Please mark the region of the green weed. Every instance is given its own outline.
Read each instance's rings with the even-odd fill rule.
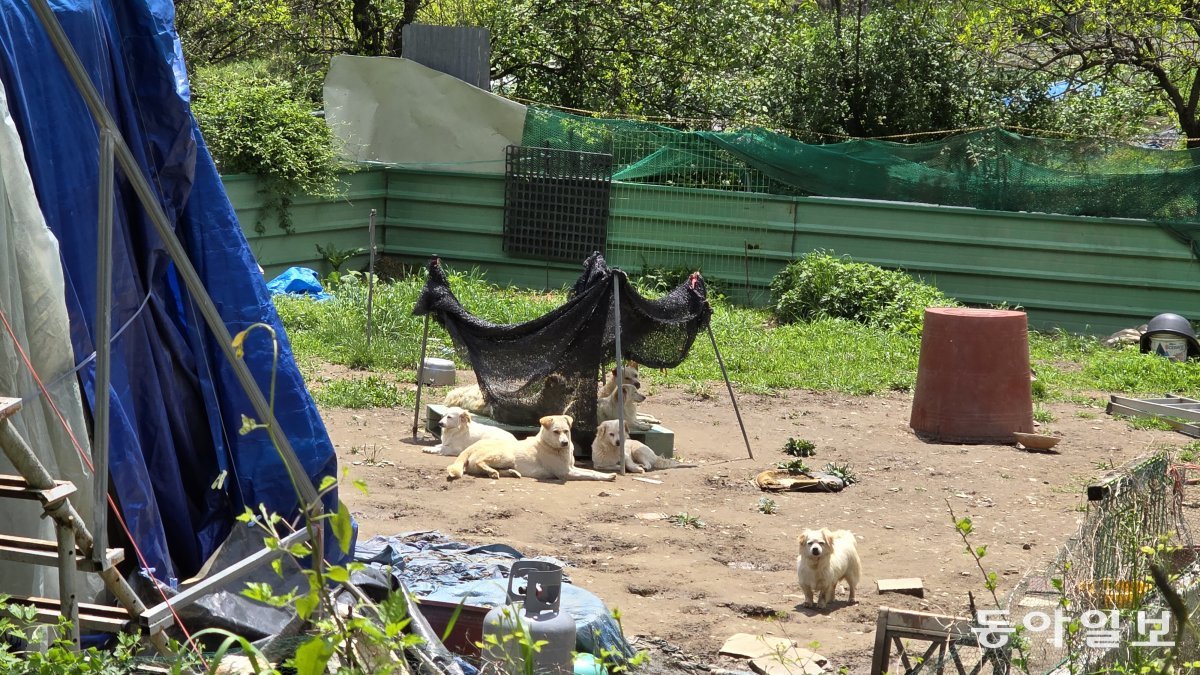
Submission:
[[[824,468],[823,472],[837,477],[842,480],[846,487],[859,482],[857,477],[849,463],[827,463]]]
[[[1036,404],[1033,412],[1033,420],[1042,423],[1049,423],[1055,421],[1055,416],[1050,411],[1039,404]]]
[[[788,455],[796,457],[810,457],[815,456],[815,444],[809,440],[803,439],[789,438],[783,448],[783,452]]]
[[[759,500],[757,508],[760,513],[771,515],[778,513],[778,507],[776,502],[772,499],[768,497],[763,497]]]
[[[388,408],[415,405],[415,392],[400,389],[396,384],[376,375],[370,375],[361,378],[333,380],[315,389],[313,395],[316,402],[323,406],[349,408]]]
[[[701,529],[706,526],[705,522],[697,516],[691,515],[685,512],[682,512],[669,517],[668,521],[677,526],[685,528],[689,528]]]

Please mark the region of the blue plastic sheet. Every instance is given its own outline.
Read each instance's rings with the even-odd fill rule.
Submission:
[[[309,268],[299,267],[294,266],[287,269],[282,273],[267,283],[267,287],[271,294],[304,295],[310,296],[317,300],[325,300],[331,297],[324,289],[315,271]]]
[[[266,504],[272,511],[293,514],[297,501],[277,453],[264,432],[238,436],[241,414],[253,411],[178,277],[156,233],[124,178],[118,172],[113,252],[113,327],[130,324],[112,346],[110,469],[113,489],[132,535],[158,579],[169,582],[195,572],[227,534],[234,515],[246,505]],[[186,79],[170,0],[50,0],[54,10],[151,185],[232,334],[260,320],[274,327],[281,340],[275,413],[311,478],[335,474],[335,457],[325,429],[300,376],[266,288],[190,112]],[[98,190],[98,130],[27,0],[0,0],[0,71],[43,213],[61,245],[76,362],[84,362],[94,351]],[[261,335],[246,344],[246,361],[265,392],[270,377],[272,349]],[[93,363],[80,371],[87,405],[95,406]],[[223,471],[229,472],[223,488],[212,487]]]

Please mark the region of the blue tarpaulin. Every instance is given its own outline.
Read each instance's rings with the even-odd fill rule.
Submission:
[[[238,436],[242,414],[254,415],[251,407],[128,184],[118,171],[113,256],[113,330],[122,329],[112,345],[111,485],[133,538],[160,580],[169,581],[194,573],[225,537],[234,516],[246,505],[266,504],[273,512],[295,513],[297,501],[282,464],[265,431]],[[51,0],[51,5],[149,180],[231,334],[260,321],[275,327],[280,343],[275,414],[313,482],[336,472],[334,450],[300,375],[268,292],[190,112],[188,87],[170,0]],[[60,243],[76,363],[92,356],[97,273],[98,131],[86,107],[27,0],[0,0],[0,71],[42,211]],[[246,361],[265,392],[271,374],[272,349],[264,331],[257,331],[246,344]],[[80,371],[88,406],[95,406],[93,362]]]
[[[323,288],[314,269],[294,266],[289,268],[266,284],[268,289],[273,294],[304,295],[310,296],[317,300],[325,300],[331,297]]]

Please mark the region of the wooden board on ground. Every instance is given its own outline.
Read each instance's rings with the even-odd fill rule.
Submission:
[[[924,590],[921,578],[898,578],[896,579],[880,579],[876,581],[878,593],[900,593],[914,596],[920,598],[924,598]]]

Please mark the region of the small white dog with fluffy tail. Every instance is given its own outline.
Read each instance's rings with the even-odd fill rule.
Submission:
[[[841,581],[845,581],[849,589],[848,601],[854,603],[855,589],[861,575],[861,563],[857,552],[855,536],[849,530],[806,530],[799,538],[800,554],[797,559],[797,572],[799,583],[805,596],[805,605],[810,607],[814,605],[823,608],[834,598],[836,587]]]
[[[424,453],[448,456],[457,456],[477,441],[485,439],[497,439],[515,441],[515,436],[506,430],[474,421],[470,412],[458,407],[450,407],[438,422],[441,432],[441,443],[435,446],[422,449]]]

